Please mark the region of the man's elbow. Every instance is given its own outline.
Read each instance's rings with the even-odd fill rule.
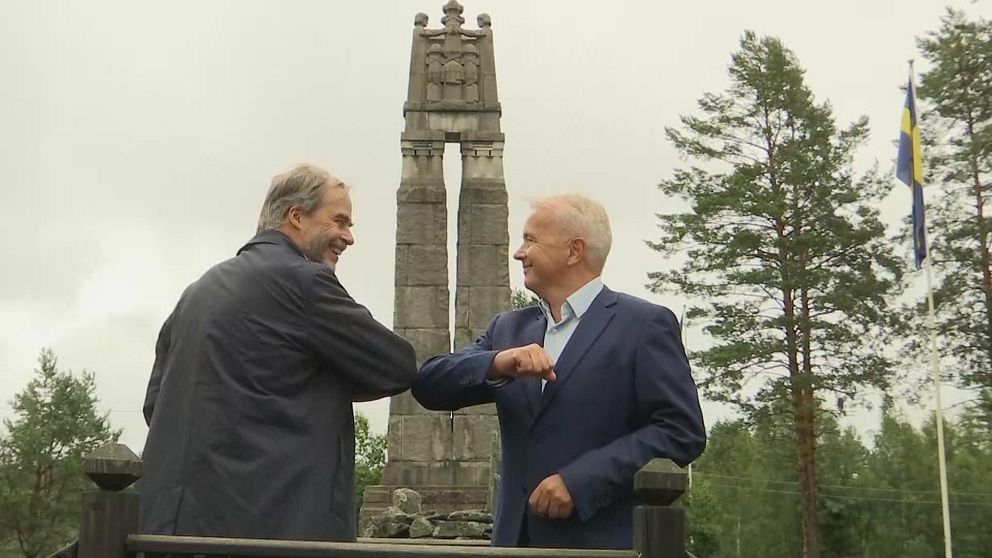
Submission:
[[[422,370],[414,380],[411,389],[411,393],[416,401],[427,410],[436,411],[452,410],[445,403],[436,390],[426,379],[426,376]]]
[[[705,432],[699,436],[694,438],[688,443],[686,448],[687,460],[683,467],[694,461],[701,456],[706,446],[706,439]]]
[[[386,390],[389,396],[393,396],[408,390],[414,382],[417,375],[417,370],[415,353],[412,347],[404,341],[403,346],[396,353],[396,359],[388,367],[384,377],[389,379],[389,385]]]
[[[685,431],[678,444],[678,457],[672,459],[680,466],[684,468],[701,456],[706,446],[706,434],[704,429],[700,426],[699,430]]]

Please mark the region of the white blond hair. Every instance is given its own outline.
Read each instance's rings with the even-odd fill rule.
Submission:
[[[551,215],[558,233],[566,236],[585,239],[586,244],[586,258],[594,269],[601,274],[612,245],[612,233],[609,219],[603,205],[581,194],[562,194],[531,201],[531,209],[536,210],[545,210]]]

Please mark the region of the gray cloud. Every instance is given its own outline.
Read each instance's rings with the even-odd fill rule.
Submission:
[[[357,245],[346,253],[339,268],[344,284],[384,322],[391,323],[395,194],[399,178],[399,145],[413,15],[422,10],[439,26],[441,0],[366,3],[311,0],[287,3],[253,1],[136,3],[119,0],[81,3],[16,1],[0,3],[0,213],[3,271],[0,275],[0,399],[6,401],[27,382],[40,346],[53,346],[65,367],[96,371],[102,404],[136,450],[145,438],[139,410],[158,328],[184,287],[211,264],[230,256],[251,235],[269,178],[297,161],[310,161],[329,167],[354,186]],[[681,299],[645,293],[646,272],[666,266],[641,240],[654,237],[654,214],[668,205],[654,185],[680,162],[664,140],[663,128],[693,109],[700,93],[724,88],[729,55],[745,27],[780,36],[808,69],[807,79],[820,99],[830,99],[842,123],[868,113],[875,133],[861,160],[887,165],[893,155],[907,58],[915,56],[914,36],[934,28],[944,7],[926,0],[891,4],[850,0],[831,3],[758,1],[707,3],[464,1],[469,23],[482,10],[492,14],[506,145],[506,177],[511,200],[510,238],[515,244],[531,198],[566,190],[582,191],[604,201],[615,225],[615,247],[605,277],[609,285],[680,309]],[[896,187],[885,216],[895,221],[909,206]],[[366,405],[376,429],[385,429],[386,403]],[[951,4],[989,18],[989,4],[958,1]],[[458,181],[456,156],[448,165],[450,200]],[[720,409],[707,407],[711,422]]]

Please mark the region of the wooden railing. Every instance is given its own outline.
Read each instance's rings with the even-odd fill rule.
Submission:
[[[98,487],[83,494],[78,542],[53,554],[51,558],[129,558],[141,555],[145,558],[173,557],[180,558],[222,557],[257,558],[401,558],[409,557],[462,558],[686,558],[684,509],[673,505],[686,490],[686,474],[670,460],[655,459],[635,474],[634,491],[638,503],[633,512],[634,535],[630,550],[591,550],[544,548],[512,548],[483,546],[475,541],[429,541],[394,539],[361,539],[352,543],[148,535],[137,534],[138,512],[138,494],[130,487],[141,475],[141,460],[123,444],[113,444],[101,448],[86,458],[83,470]]]

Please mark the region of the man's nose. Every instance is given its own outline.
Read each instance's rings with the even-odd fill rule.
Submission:
[[[513,254],[513,258],[518,261],[522,261],[525,257],[526,253],[523,246],[520,246]]]
[[[344,232],[341,237],[345,244],[349,246],[353,245],[355,242],[354,235],[350,229]]]

